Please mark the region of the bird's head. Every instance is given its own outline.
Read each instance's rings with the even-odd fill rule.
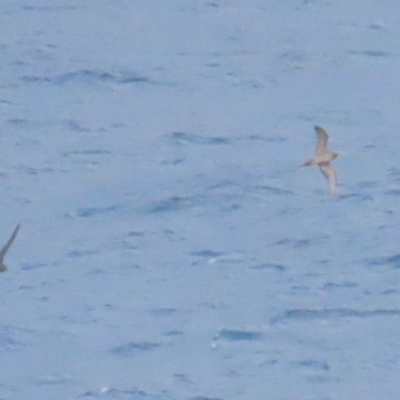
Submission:
[[[300,166],[309,166],[313,164],[315,162],[313,161],[315,160],[311,159],[307,161]]]

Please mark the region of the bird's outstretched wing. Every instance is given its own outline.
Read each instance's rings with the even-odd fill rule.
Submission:
[[[18,224],[9,239],[0,252],[0,263],[2,263],[5,256],[9,248],[13,242],[17,234],[20,227],[20,224]]]
[[[337,177],[337,173],[335,169],[331,166],[329,162],[325,162],[327,163],[320,163],[319,166],[321,171],[328,181],[329,183],[330,194],[334,196],[336,189]]]
[[[318,140],[316,149],[316,153],[317,155],[320,154],[327,152],[328,152],[327,143],[329,138],[328,135],[325,130],[318,126],[314,126],[314,128],[318,136]]]

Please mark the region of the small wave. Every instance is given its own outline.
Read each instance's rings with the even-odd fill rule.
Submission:
[[[294,309],[285,311],[284,313],[270,319],[270,323],[277,323],[287,319],[308,320],[316,320],[348,317],[361,318],[395,316],[400,316],[400,310],[396,309],[381,309],[365,311],[361,311],[348,308],[335,308],[333,309],[323,309],[319,310],[305,309]]]
[[[287,268],[279,264],[264,263],[262,264],[258,264],[251,267],[250,268],[250,269],[259,270],[270,270],[281,271],[285,271],[286,269]]]
[[[96,391],[94,390],[90,390],[80,394],[75,398],[94,399],[103,399],[136,400],[167,400],[172,399],[165,391],[161,395],[155,394],[151,394],[143,390],[138,389],[124,390],[119,389],[111,387],[105,387],[101,389]]]
[[[317,245],[326,241],[330,239],[330,235],[326,234],[322,234],[322,235],[305,239],[290,239],[288,238],[282,239],[276,242],[274,242],[274,245],[286,246],[294,248],[300,248],[309,247],[313,245]]]
[[[367,260],[367,263],[372,266],[378,266],[389,265],[393,268],[396,269],[400,268],[400,253],[399,253],[392,256],[379,258],[370,260]]]
[[[117,83],[146,83],[153,84],[155,83],[150,78],[132,73],[121,73],[117,74],[104,71],[86,70],[79,70],[59,75],[51,79],[56,84],[63,84],[73,80],[78,80],[95,81]]]
[[[290,190],[282,188],[264,185],[260,185],[255,187],[256,190],[267,192],[271,194],[278,195],[290,195],[294,194],[294,192]]]
[[[210,397],[198,396],[190,399],[193,400],[223,400],[220,398]]]
[[[212,250],[206,249],[207,250],[203,250],[190,253],[191,255],[203,258],[213,258],[221,256],[222,254],[221,252],[217,252]]]
[[[97,149],[87,149],[85,150],[78,151],[74,151],[66,152],[62,153],[62,156],[66,157],[70,156],[79,155],[85,155],[83,156],[90,155],[106,155],[111,154],[111,152],[107,150]]]
[[[75,250],[77,251],[72,251],[67,254],[68,257],[73,258],[78,258],[83,257],[89,255],[97,254],[99,252],[95,250]]]
[[[247,330],[240,330],[223,328],[219,330],[216,337],[215,338],[216,340],[235,341],[257,341],[262,339],[264,335],[260,332]]]
[[[301,360],[303,361],[293,362],[292,364],[293,366],[301,368],[305,368],[315,370],[329,371],[331,369],[328,363],[315,360]]]
[[[140,353],[151,351],[161,346],[161,344],[160,343],[148,342],[132,342],[116,347],[111,350],[111,353],[121,356],[126,357],[130,357],[136,355]]]
[[[400,194],[400,189],[390,189],[392,190],[385,191],[384,194],[387,195],[399,196]]]
[[[39,263],[30,263],[23,265],[22,270],[29,271],[38,269],[51,266],[52,265],[56,264],[57,263],[52,264],[44,263],[37,262]]]
[[[169,316],[177,312],[177,309],[173,308],[155,308],[150,311],[153,316],[158,317]]]
[[[91,217],[96,215],[101,214],[112,212],[119,210],[122,207],[119,205],[110,205],[112,206],[104,207],[94,207],[80,208],[71,213],[71,212],[66,213],[66,217],[68,218],[77,217]]]
[[[157,85],[161,83],[150,78],[149,77],[132,72],[125,72],[113,73],[106,71],[101,71],[85,69],[60,74],[58,75],[23,75],[20,79],[26,83],[39,83],[46,82],[53,83],[56,85],[63,85],[75,81],[81,81],[91,83],[99,82],[103,83],[126,84],[144,84]]]
[[[214,136],[216,137],[209,137],[183,132],[173,132],[170,136],[173,143],[179,145],[187,144],[210,145],[223,145],[230,144],[231,142],[230,138]]]
[[[189,198],[185,197],[175,196],[171,196],[171,197],[153,202],[149,205],[148,210],[149,213],[157,213],[171,211],[179,211],[191,208],[194,204],[193,200]]]
[[[374,50],[366,49],[368,50],[358,51],[350,51],[349,53],[353,55],[360,56],[370,57],[375,58],[390,58],[391,56],[391,54],[387,52],[379,50]]]
[[[50,11],[51,12],[68,10],[72,11],[85,9],[87,7],[81,6],[39,6],[27,5],[22,7],[23,10],[27,11],[42,12],[46,12]]]

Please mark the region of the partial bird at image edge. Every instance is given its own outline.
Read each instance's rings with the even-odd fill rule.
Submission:
[[[0,253],[0,272],[2,272],[7,271],[7,267],[3,262],[5,256],[8,250],[15,239],[16,236],[20,227],[20,224],[18,224],[16,228],[14,230],[7,242],[1,250]]]

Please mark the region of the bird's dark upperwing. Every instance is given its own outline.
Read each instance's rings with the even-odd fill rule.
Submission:
[[[0,262],[2,262],[6,253],[13,242],[17,234],[20,227],[20,224],[18,224],[9,239],[0,252]]]
[[[319,154],[324,153],[328,151],[327,145],[328,139],[329,138],[328,135],[325,130],[318,126],[314,126],[314,128],[318,136],[318,140],[316,150],[316,154]]]

